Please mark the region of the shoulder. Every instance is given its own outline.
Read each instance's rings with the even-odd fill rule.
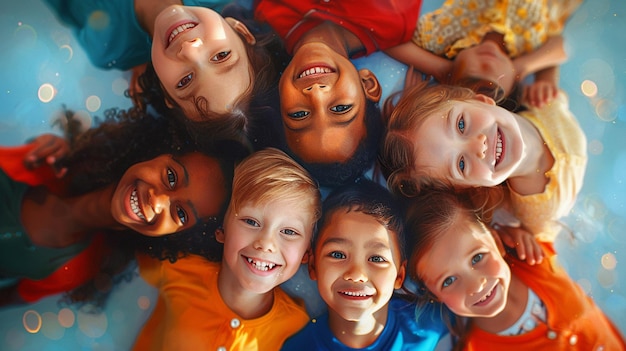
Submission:
[[[332,341],[333,336],[329,329],[328,324],[327,313],[317,318],[315,318],[309,321],[306,326],[286,340],[281,349],[282,350],[288,350],[300,351],[313,350],[328,349],[326,345]],[[338,343],[335,346],[340,347]]]

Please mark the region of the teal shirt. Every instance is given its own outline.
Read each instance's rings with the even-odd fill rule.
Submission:
[[[134,0],[44,0],[62,23],[72,28],[74,36],[84,50],[94,66],[104,69],[112,69],[127,70],[151,60],[151,38],[142,28],[136,18],[134,6]],[[219,13],[226,4],[233,0],[184,0],[183,3],[188,6],[198,6],[211,8]]]
[[[64,248],[49,248],[34,245],[30,240],[21,222],[21,208],[22,200],[29,186],[11,179],[4,171],[0,168],[0,278],[19,278],[42,279],[49,275],[88,246],[89,240],[84,241]]]

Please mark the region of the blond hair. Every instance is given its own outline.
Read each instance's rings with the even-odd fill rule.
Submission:
[[[307,198],[310,202],[315,222],[321,216],[321,197],[317,183],[303,167],[285,153],[275,148],[269,148],[255,152],[235,167],[232,189],[232,195],[229,208],[235,210],[246,204],[266,204],[281,199]]]

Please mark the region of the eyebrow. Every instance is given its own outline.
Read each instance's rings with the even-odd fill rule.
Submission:
[[[189,186],[189,174],[186,168],[182,162],[176,157],[172,155],[172,160],[178,164],[183,170],[183,184],[186,188],[187,187]],[[199,217],[200,218],[194,205],[191,201],[187,201],[187,204],[190,208],[195,218],[196,222],[200,221]]]
[[[341,244],[345,244],[350,243],[347,239],[333,237],[325,239],[320,246],[321,247],[323,247],[327,245],[332,243]]]

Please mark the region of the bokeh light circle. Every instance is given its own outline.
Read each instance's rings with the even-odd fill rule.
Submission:
[[[589,80],[584,80],[581,84],[581,90],[584,95],[588,97],[593,97],[597,95],[598,90],[597,86],[593,81]]]
[[[611,270],[607,270],[602,268],[598,270],[597,275],[597,279],[601,286],[605,288],[609,288],[615,285],[616,280],[616,276],[615,271]]]
[[[39,87],[38,92],[38,96],[39,100],[45,103],[47,103],[53,100],[57,92],[53,85],[49,83],[44,83]]]
[[[150,299],[146,296],[140,296],[138,299],[137,303],[140,309],[142,310],[146,310],[150,308],[151,303]]]
[[[596,104],[595,109],[596,114],[600,120],[607,122],[611,122],[617,119],[618,111],[618,106],[613,100],[607,99],[602,99]]]
[[[38,333],[42,325],[42,320],[41,316],[37,311],[31,310],[27,310],[22,317],[22,322],[24,327],[27,332],[32,333]]]
[[[68,308],[64,308],[59,311],[58,316],[58,320],[60,325],[66,328],[69,328],[73,326],[75,321],[75,315],[73,311]]]
[[[85,104],[87,110],[91,112],[94,112],[100,109],[101,105],[101,100],[98,96],[92,95],[86,99]]]
[[[603,268],[609,270],[613,270],[616,268],[617,264],[617,260],[616,256],[612,253],[607,253],[603,255],[601,259],[601,263]]]

